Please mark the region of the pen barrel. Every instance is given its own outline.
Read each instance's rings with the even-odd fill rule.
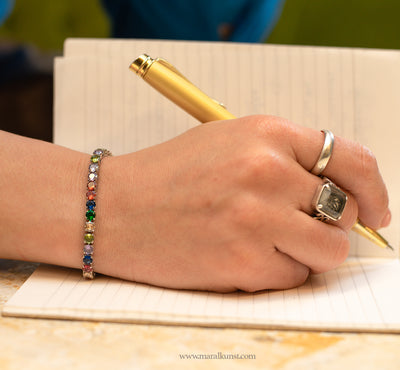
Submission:
[[[368,239],[377,245],[382,248],[384,248],[388,247],[388,243],[387,240],[382,237],[379,233],[365,225],[359,220],[357,220],[357,222],[353,225],[352,230],[362,236]]]
[[[158,60],[154,60],[144,73],[142,73],[142,78],[149,84],[163,95],[198,120],[203,123],[216,120],[223,120],[236,118],[227,109],[204,93],[184,77],[171,69]]]

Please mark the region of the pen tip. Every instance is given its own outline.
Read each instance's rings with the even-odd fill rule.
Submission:
[[[394,248],[389,244],[387,244],[388,249],[389,247],[393,252],[394,250]]]

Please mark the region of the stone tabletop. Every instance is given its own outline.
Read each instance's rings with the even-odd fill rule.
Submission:
[[[231,329],[109,323],[0,317],[0,370],[19,369],[72,369],[76,370],[85,369],[215,369],[311,369],[315,370],[344,369],[400,369],[400,335],[313,332],[301,331],[287,331],[244,329]],[[5,260],[0,260],[0,310],[3,305],[36,268],[37,264]]]

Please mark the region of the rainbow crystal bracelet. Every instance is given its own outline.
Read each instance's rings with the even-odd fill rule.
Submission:
[[[93,279],[95,275],[93,267],[94,238],[95,224],[95,219],[96,215],[95,211],[96,205],[97,183],[101,161],[104,157],[112,155],[111,152],[105,149],[96,149],[90,159],[86,198],[86,218],[84,238],[82,276],[86,279]]]

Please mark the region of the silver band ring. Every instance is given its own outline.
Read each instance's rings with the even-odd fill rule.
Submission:
[[[329,179],[323,176],[323,183],[319,185],[312,201],[312,205],[314,210],[312,217],[316,219],[324,222],[330,220],[334,221],[338,221],[342,216],[347,200],[347,195],[337,186]]]
[[[325,136],[323,147],[321,151],[320,155],[316,163],[310,172],[315,175],[320,175],[326,167],[330,159],[333,149],[334,140],[334,136],[332,132],[324,129],[320,131],[323,132]]]

